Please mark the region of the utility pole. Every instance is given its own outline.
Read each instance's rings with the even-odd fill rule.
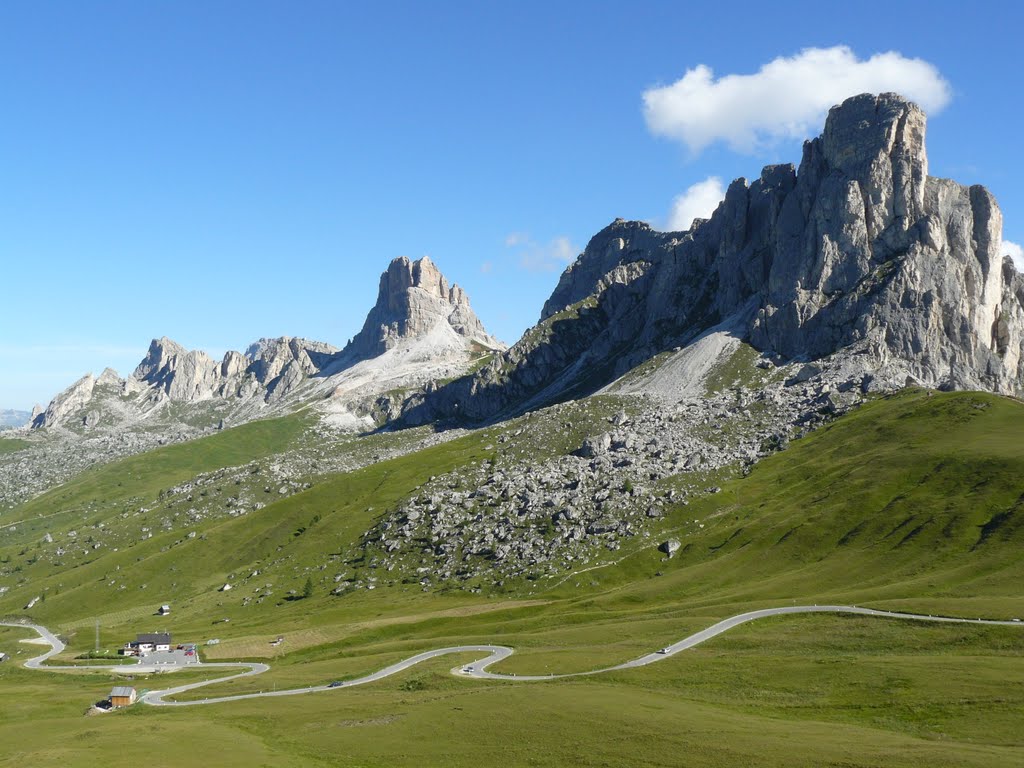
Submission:
[[[100,649],[100,624],[98,619],[96,619],[95,624],[95,650],[97,654]]]

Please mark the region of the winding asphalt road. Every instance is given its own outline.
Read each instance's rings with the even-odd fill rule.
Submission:
[[[488,672],[488,668],[512,655],[514,649],[495,645],[462,645],[436,649],[418,654],[365,676],[335,684],[218,697],[188,701],[169,701],[168,697],[228,680],[262,674],[271,668],[264,663],[230,662],[204,663],[197,668],[244,670],[227,676],[149,692],[142,696],[141,701],[154,706],[191,706],[261,698],[299,695],[338,688],[349,688],[377,681],[406,670],[422,662],[449,654],[466,653],[488,654],[477,661],[451,670],[452,674],[469,678],[509,681],[539,681],[593,675],[645,666],[661,661],[704,642],[744,623],[772,616],[814,613],[840,613],[920,621],[1024,627],[1024,623],[1017,621],[957,618],[894,612],[845,605],[814,605],[771,608],[747,612],[728,618],[662,649],[619,665],[584,672],[544,675],[519,675]],[[44,664],[48,659],[64,650],[65,645],[46,628],[35,624],[0,622],[0,626],[22,627],[32,629],[51,646],[50,650],[25,662],[24,666],[31,669],[92,669],[129,670],[136,672],[166,671],[167,667],[149,667],[142,664],[134,665],[53,666]]]

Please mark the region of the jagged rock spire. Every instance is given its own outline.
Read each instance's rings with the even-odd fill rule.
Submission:
[[[451,285],[428,256],[412,262],[408,257],[399,257],[392,261],[380,279],[377,301],[368,314],[362,329],[342,352],[345,359],[368,359],[382,354],[405,340],[426,335],[439,327],[446,328],[469,341],[473,341],[490,348],[503,348],[502,344],[488,334],[470,306],[468,297],[463,289],[457,285]]]

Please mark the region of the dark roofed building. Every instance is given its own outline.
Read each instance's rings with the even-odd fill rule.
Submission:
[[[162,650],[167,650],[171,644],[171,633],[144,633],[137,635],[137,642],[141,644],[150,644],[161,650],[160,646],[168,646]]]
[[[121,649],[120,654],[128,656],[138,656],[145,655],[152,652],[161,652],[170,651],[172,647],[170,633],[143,633],[137,635],[137,640],[129,642]]]

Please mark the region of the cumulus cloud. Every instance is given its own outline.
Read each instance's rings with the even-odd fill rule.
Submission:
[[[670,85],[650,88],[643,93],[644,117],[653,134],[682,141],[695,153],[720,140],[734,150],[748,153],[783,139],[802,138],[819,130],[829,107],[852,95],[895,91],[916,102],[928,113],[938,113],[951,99],[951,87],[933,64],[918,58],[908,58],[895,51],[879,53],[861,61],[847,45],[828,48],[808,48],[791,57],[779,57],[766,64],[755,74],[728,74],[716,79],[710,67],[701,64],[687,71],[681,79]]]
[[[688,230],[695,218],[709,218],[726,194],[720,177],[713,176],[691,186],[673,201],[667,224],[667,231],[681,231]]]
[[[546,243],[539,243],[533,240],[525,233],[513,233],[506,237],[506,246],[516,250],[520,267],[530,272],[544,272],[561,271],[577,256],[578,250],[571,242],[568,237],[562,236],[557,237]]]
[[[1024,247],[1014,242],[1004,239],[1002,241],[1002,251],[1003,255],[1009,255],[1012,259],[1017,270],[1024,273]]]

